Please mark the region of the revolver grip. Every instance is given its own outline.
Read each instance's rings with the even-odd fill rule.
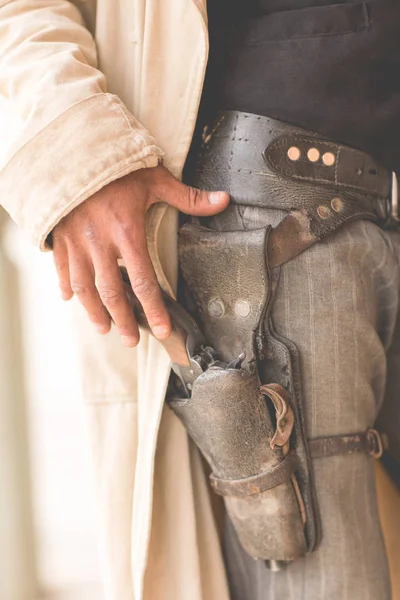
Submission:
[[[196,322],[182,306],[164,292],[162,292],[163,300],[171,319],[172,331],[169,337],[163,340],[159,340],[166,350],[173,364],[185,367],[190,367],[191,363],[191,356],[205,344],[204,338]],[[134,293],[130,283],[128,273],[124,267],[120,267],[122,278],[124,282],[126,294],[130,305],[133,311],[138,324],[142,328],[151,333],[151,329],[148,322],[142,306]]]

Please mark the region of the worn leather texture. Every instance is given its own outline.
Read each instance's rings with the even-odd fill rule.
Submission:
[[[294,434],[291,441],[292,446],[296,449],[298,464],[296,475],[307,515],[306,526],[305,524],[309,550],[315,550],[318,546],[321,536],[321,530],[315,490],[312,474],[310,455],[307,442],[307,434],[305,426],[300,364],[297,346],[289,340],[278,335],[274,328],[271,318],[268,318],[265,325],[265,336],[262,351],[259,356],[259,375],[262,381],[272,381],[277,382],[289,392],[292,402],[292,408],[295,415],[295,421]],[[279,269],[275,269],[272,274],[274,285],[278,286],[279,276]]]
[[[270,301],[269,273],[266,259],[267,245],[270,228],[249,231],[217,232],[192,224],[188,224],[181,228],[179,236],[179,248],[180,266],[186,282],[196,301],[203,327],[203,331],[209,345],[217,349],[219,357],[227,363],[236,359],[244,352],[245,356],[243,365],[251,370],[255,370],[255,361],[254,336],[258,337],[263,334],[258,329]]]
[[[309,450],[312,458],[323,458],[340,455],[348,455],[361,452],[369,454],[379,459],[383,453],[384,447],[380,434],[374,429],[368,429],[366,432],[362,433],[339,436],[333,436],[313,439],[308,441]]]
[[[255,408],[238,386],[234,390],[226,374],[226,386],[208,385],[193,387],[192,399],[183,404],[170,403],[213,468],[213,478],[222,480],[214,488],[224,495],[227,508],[242,545],[252,556],[278,560],[291,560],[317,548],[321,537],[317,506],[304,418],[299,357],[296,344],[276,334],[270,315],[274,295],[279,284],[280,266],[350,220],[359,219],[388,223],[392,175],[363,153],[331,143],[309,133],[264,117],[230,111],[221,111],[215,123],[204,130],[201,148],[186,175],[186,182],[201,188],[229,191],[233,205],[254,206],[284,210],[289,214],[274,228],[213,231],[194,222],[182,226],[179,241],[180,265],[185,282],[195,300],[197,315],[207,340],[224,362],[236,361],[243,354],[242,371],[263,384],[277,384],[287,391],[294,416],[294,428],[284,452],[272,455],[267,468],[275,468],[272,458],[282,460],[290,452],[296,459],[295,476],[288,470],[288,483],[283,483],[275,473],[277,485],[271,489],[260,483],[264,465],[254,463],[255,445],[270,453],[268,437],[259,435],[260,427],[270,429],[276,416],[264,397],[268,425],[259,423],[260,411],[255,421],[244,413]],[[215,410],[225,409],[227,396],[236,397],[244,410],[243,415],[234,410],[227,411],[216,434]],[[287,152],[293,145],[300,151],[300,159],[291,160]],[[306,157],[310,148],[318,149],[319,159],[313,162]],[[297,503],[297,516],[285,491],[291,489]],[[322,163],[322,156],[328,152],[335,158],[331,166]],[[233,440],[243,445],[240,450],[231,448]],[[211,432],[212,453],[207,439]],[[209,424],[214,410],[215,423]],[[195,408],[197,401],[205,410]],[[217,218],[223,222],[224,212]]]
[[[242,355],[242,372],[251,374],[254,388],[250,394],[242,386],[233,386],[233,376],[229,378],[225,375],[225,385],[217,388],[214,376],[212,386],[198,387],[205,375],[196,380],[188,407],[200,402],[204,410],[197,409],[194,420],[174,401],[170,405],[180,417],[191,435],[213,468],[213,476],[225,480],[246,479],[241,484],[242,490],[248,483],[248,478],[262,473],[267,463],[260,462],[260,456],[269,455],[269,469],[285,458],[281,450],[273,452],[269,446],[274,432],[271,419],[276,423],[276,416],[273,405],[257,392],[257,396],[264,406],[250,417],[249,412],[253,410],[251,393],[256,393],[257,383],[278,383],[290,391],[290,405],[296,416],[294,431],[287,448],[296,457],[296,480],[292,479],[292,471],[287,473],[287,482],[267,491],[258,490],[246,498],[225,489],[225,502],[243,545],[252,556],[278,560],[290,560],[303,555],[318,544],[317,519],[301,409],[294,406],[298,399],[295,393],[290,353],[281,342],[275,341],[280,350],[267,351],[267,340],[271,340],[273,333],[265,329],[276,283],[270,276],[267,257],[270,228],[236,231],[218,232],[193,224],[186,224],[180,231],[179,245],[180,265],[186,283],[196,302],[197,314],[207,341],[216,351],[219,358],[227,363],[237,360]],[[213,443],[213,455],[208,448],[213,410],[225,411]],[[238,419],[235,411],[227,409],[227,403],[232,401],[233,396],[243,412]],[[269,373],[260,372],[268,354],[272,367]],[[306,527],[299,514],[306,511]],[[231,455],[231,445],[234,439],[234,451]],[[269,423],[259,423],[260,417]],[[208,393],[208,401],[202,397]]]
[[[349,218],[361,218],[384,222],[388,220],[388,207],[391,196],[392,174],[364,152],[328,141],[317,135],[267,117],[234,111],[219,111],[215,120],[204,129],[201,147],[193,155],[187,166],[187,180],[202,189],[218,190],[223,189],[231,194],[231,202],[246,206],[259,206],[290,211],[297,208],[310,216],[312,232],[319,237],[334,230]],[[290,147],[298,148],[301,154],[299,160],[294,161],[289,159],[287,152]],[[310,148],[318,149],[320,157],[315,163],[308,160],[307,153]],[[327,151],[334,155],[335,163],[326,167],[322,158]],[[334,198],[341,198],[340,210],[334,210],[331,203]],[[325,208],[322,217],[316,212],[320,206]]]
[[[269,445],[274,433],[274,428],[265,397],[259,392],[257,377],[242,369],[228,369],[210,368],[195,381],[191,399],[170,401],[171,407],[181,420],[213,470],[214,477],[235,481],[265,473],[282,463],[284,457],[282,449],[271,450]],[[289,471],[285,482],[266,491],[247,495],[247,497],[233,496],[225,497],[225,504],[243,546],[250,555],[256,558],[284,560],[294,559],[305,554],[307,550],[303,524],[295,491]]]

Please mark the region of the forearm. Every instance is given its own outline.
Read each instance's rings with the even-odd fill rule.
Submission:
[[[17,117],[19,126],[8,146],[5,163],[0,173],[0,197],[3,205],[20,227],[26,230],[35,244],[43,248],[48,234],[63,216],[106,184],[138,168],[156,166],[161,153],[150,134],[141,126],[117,96],[107,94],[105,76],[97,69],[97,58],[94,40],[84,25],[81,15],[72,3],[61,0],[0,0],[0,91]]]

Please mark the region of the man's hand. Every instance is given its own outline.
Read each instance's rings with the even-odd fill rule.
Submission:
[[[125,345],[131,347],[135,346],[139,340],[138,326],[126,298],[117,260],[123,259],[129,275],[133,290],[142,305],[149,323],[155,336],[160,339],[167,338],[171,330],[170,319],[163,303],[160,290],[146,245],[145,214],[151,205],[161,201],[177,208],[184,213],[196,216],[208,216],[221,212],[229,204],[229,195],[224,192],[204,192],[186,186],[175,179],[165,167],[159,167],[138,170],[107,185],[72,211],[53,229],[53,242],[54,258],[63,299],[68,300],[76,294],[100,333],[105,334],[110,330],[111,323],[110,316],[117,327]]]

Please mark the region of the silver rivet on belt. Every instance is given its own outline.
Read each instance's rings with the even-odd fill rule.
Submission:
[[[341,211],[343,207],[343,203],[341,199],[338,197],[336,197],[331,200],[331,205],[332,209],[336,212],[340,212]]]
[[[245,318],[249,316],[251,312],[251,307],[249,302],[245,300],[238,300],[235,306],[235,310],[236,314],[240,317]]]
[[[330,217],[331,213],[330,209],[326,206],[322,205],[317,208],[317,212],[318,216],[322,219],[327,219]]]
[[[209,302],[208,306],[208,310],[209,314],[213,317],[221,317],[225,314],[225,309],[224,305],[222,301],[218,299],[214,299]]]

